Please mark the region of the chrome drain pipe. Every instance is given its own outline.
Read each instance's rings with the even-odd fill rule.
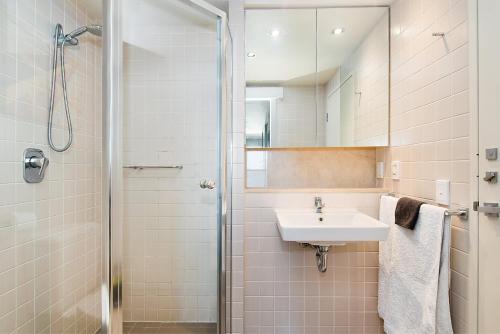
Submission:
[[[328,253],[330,246],[324,246],[312,245],[308,243],[298,243],[302,246],[300,247],[306,248],[310,247],[315,249],[315,253],[317,266],[319,271],[323,273],[327,271],[327,267]]]
[[[327,262],[328,256],[329,246],[313,246],[316,250],[316,257],[318,270],[323,273],[327,271]]]

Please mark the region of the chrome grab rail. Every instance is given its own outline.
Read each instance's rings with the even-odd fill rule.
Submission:
[[[123,166],[123,168],[139,170],[146,169],[183,169],[183,166],[181,165],[130,165],[126,166]]]

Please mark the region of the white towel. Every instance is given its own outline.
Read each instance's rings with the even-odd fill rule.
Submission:
[[[389,299],[390,301],[389,295],[390,291],[388,287],[391,269],[392,242],[392,238],[395,222],[395,210],[398,199],[391,196],[382,196],[380,201],[379,220],[389,226],[389,232],[386,241],[380,242],[379,245],[379,271],[378,294],[378,311],[381,318],[386,319],[387,317],[387,310]]]
[[[441,259],[439,275],[437,309],[436,329],[436,333],[441,334],[452,334],[453,332],[449,300],[450,281],[451,283],[450,270],[450,257],[451,235],[451,219],[449,216],[445,216],[443,230],[443,238],[441,252]]]
[[[394,213],[398,199],[388,196],[382,196],[380,207],[380,220],[390,226],[388,239],[380,244],[379,295],[379,314],[384,320],[384,328],[387,334],[397,334],[401,333],[412,334],[444,334],[453,333],[451,323],[448,292],[449,284],[449,245],[450,241],[449,220],[444,214],[446,210],[437,206],[427,205],[421,205],[418,221],[414,230],[405,229],[395,224]]]

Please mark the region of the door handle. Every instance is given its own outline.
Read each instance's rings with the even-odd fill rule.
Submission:
[[[492,203],[484,202],[482,206],[478,204],[480,203],[478,202],[474,202],[473,207],[474,211],[475,211],[483,213],[487,216],[492,217],[500,217],[500,210],[499,203]]]
[[[200,181],[200,188],[205,189],[214,189],[215,187],[215,181],[211,180],[205,180],[207,179]]]
[[[497,182],[497,178],[498,174],[496,171],[487,171],[485,174],[485,176],[483,178],[484,181],[491,183],[495,183]]]

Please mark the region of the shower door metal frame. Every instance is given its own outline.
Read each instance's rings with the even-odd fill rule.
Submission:
[[[123,262],[122,241],[123,232],[122,169],[122,127],[123,115],[122,102],[123,94],[122,79],[123,61],[122,57],[121,10],[121,0],[103,0],[103,105],[102,178],[102,263],[102,282],[101,286],[102,306],[101,333],[121,334],[123,321],[122,298],[122,266]],[[231,332],[231,320],[226,324],[226,307],[231,305],[230,291],[226,292],[226,259],[231,257],[230,251],[232,243],[229,238],[229,247],[226,247],[227,239],[227,230],[231,231],[231,212],[227,205],[232,196],[231,187],[232,164],[228,162],[231,157],[231,136],[228,132],[231,126],[228,122],[228,113],[233,111],[225,97],[225,91],[233,88],[226,75],[227,65],[226,52],[231,40],[226,13],[202,0],[177,0],[192,6],[214,17],[217,24],[217,127],[217,154],[218,158],[217,175],[217,248],[218,314],[217,329],[219,334]]]

